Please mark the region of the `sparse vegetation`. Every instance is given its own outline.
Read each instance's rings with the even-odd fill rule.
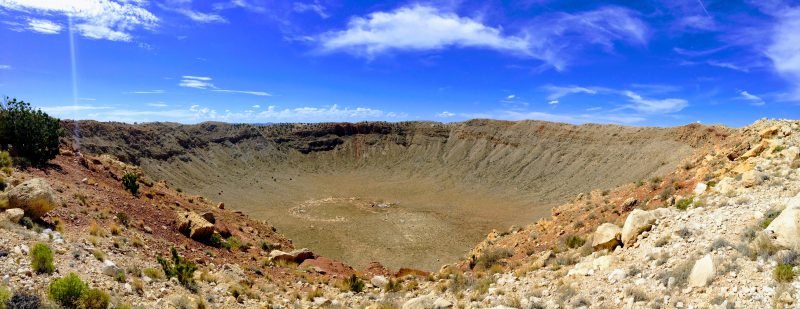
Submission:
[[[36,294],[25,292],[16,292],[10,299],[5,302],[6,307],[9,309],[38,309],[42,308],[42,303],[40,298]]]
[[[794,280],[795,276],[792,265],[786,264],[778,264],[773,273],[774,279],[779,282],[790,282]]]
[[[44,165],[58,154],[60,137],[64,135],[59,119],[51,117],[41,110],[34,110],[29,103],[19,100],[6,98],[4,103],[0,105],[0,146],[11,145],[10,152],[15,155],[23,157],[32,164],[38,166]]]
[[[489,269],[493,266],[500,262],[500,260],[510,257],[514,254],[510,249],[504,248],[493,248],[483,253],[476,261],[476,266],[485,269]]]
[[[691,197],[687,198],[683,198],[677,201],[675,205],[676,208],[680,210],[686,210],[693,202],[693,198]]]
[[[53,259],[54,259],[52,250],[44,243],[38,243],[33,246],[30,252],[31,262],[31,266],[34,271],[40,274],[49,274],[55,272],[55,267],[53,263]]]
[[[692,268],[694,264],[694,259],[688,259],[678,264],[668,271],[663,273],[659,275],[659,279],[665,286],[668,284],[669,278],[674,278],[675,287],[683,287],[687,285],[689,276]]]
[[[4,286],[0,284],[0,309],[7,309],[6,304],[6,302],[10,299],[12,295],[10,291]]]
[[[351,291],[357,293],[362,292],[365,286],[364,282],[354,274],[349,277],[345,278],[341,283],[340,289],[344,291]]]
[[[578,248],[584,245],[586,241],[582,238],[578,236],[569,236],[565,241],[565,245],[569,248],[573,249]]]
[[[194,272],[197,270],[197,266],[193,263],[184,259],[179,256],[177,251],[174,247],[171,248],[172,262],[165,259],[160,256],[157,256],[157,262],[161,265],[165,275],[168,278],[176,277],[183,286],[192,291],[196,291],[196,284],[193,277]]]
[[[139,187],[138,180],[138,176],[135,174],[131,173],[127,173],[122,177],[122,181],[123,187],[133,195],[136,196],[138,193]]]
[[[68,308],[77,308],[79,300],[88,288],[88,285],[81,280],[76,273],[71,273],[62,278],[56,279],[49,285],[49,297],[54,301],[63,307]]]
[[[773,208],[767,211],[759,222],[759,227],[761,227],[761,229],[766,229],[779,214],[780,216],[781,210]]]

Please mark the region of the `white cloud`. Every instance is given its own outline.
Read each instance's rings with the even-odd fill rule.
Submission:
[[[552,100],[547,103],[550,105],[555,105],[561,103],[557,100]]]
[[[66,105],[64,106],[49,106],[41,107],[41,111],[42,110],[50,114],[59,115],[64,115],[68,113],[81,112],[89,111],[94,110],[99,110],[110,109],[111,107],[102,106],[80,105]]]
[[[330,17],[326,11],[325,7],[320,4],[316,1],[312,3],[293,2],[293,11],[300,13],[309,12],[314,12],[319,16],[324,19]]]
[[[220,15],[213,13],[205,13],[192,10],[188,8],[180,8],[172,10],[187,17],[194,21],[205,23],[224,23],[228,21]]]
[[[252,108],[256,109],[260,108],[260,105],[253,105]]]
[[[38,19],[28,19],[28,29],[32,31],[44,34],[57,34],[61,32],[62,26],[53,22],[48,20]]]
[[[506,100],[512,100],[516,98],[516,95],[515,95],[511,94],[513,95],[508,95],[506,98]]]
[[[456,115],[457,114],[450,112],[446,111],[442,111],[444,112],[438,113],[437,112],[436,117],[445,118],[452,117]]]
[[[163,90],[150,90],[148,91],[137,91],[127,92],[123,92],[123,94],[161,94],[166,92]]]
[[[742,99],[748,101],[753,105],[760,106],[765,104],[765,102],[761,97],[751,94],[748,91],[742,90],[740,92],[739,90],[740,99]]]
[[[209,77],[196,76],[183,76],[179,86],[184,87],[202,89],[217,88],[210,82],[213,79]]]
[[[11,70],[12,68],[12,66],[10,65],[3,64],[1,65],[0,66],[0,70]]]
[[[749,72],[749,69],[729,62],[724,62],[712,60],[705,62],[709,65],[729,69],[742,72]]]
[[[212,90],[212,91],[219,92],[231,93],[248,94],[258,96],[272,96],[272,94],[266,92],[260,91],[246,91],[236,90],[220,89]]]
[[[130,32],[138,28],[153,29],[157,24],[159,19],[144,7],[147,3],[143,1],[82,0],[77,1],[15,0],[1,0],[0,7],[10,10],[18,11],[28,15],[32,14],[73,16],[76,22],[76,29],[84,36],[95,39],[105,39],[121,41],[130,41],[132,36]],[[53,24],[36,23],[32,26],[29,22],[30,29],[34,31],[56,33],[61,28],[56,29]]]
[[[532,111],[514,111],[504,110],[490,113],[472,114],[458,114],[464,118],[485,118],[511,120],[537,120],[568,123],[574,124],[595,123],[635,124],[646,120],[646,118],[638,115],[616,114],[600,114],[590,113],[568,114],[561,114]]]
[[[257,12],[264,12],[267,10],[263,7],[252,3],[246,0],[231,0],[227,2],[215,3],[213,7],[217,10],[222,10],[236,8],[242,8],[250,11]]]
[[[169,105],[162,102],[152,102],[154,103],[149,103],[146,105],[153,107],[160,107],[158,108],[168,107]]]
[[[659,99],[647,99],[631,91],[622,91],[623,94],[630,99],[630,104],[626,105],[625,108],[629,108],[642,113],[651,114],[657,114],[672,113],[680,111],[688,106],[688,101],[684,100],[685,99],[670,98],[658,100]]]
[[[593,87],[569,86],[558,86],[549,85],[542,87],[542,88],[549,93],[546,98],[551,101],[557,101],[563,97],[573,94],[583,93],[593,95],[598,93],[599,88]]]
[[[794,9],[786,10],[778,16],[779,21],[775,27],[771,38],[771,42],[766,51],[766,55],[772,60],[774,69],[788,79],[792,83],[794,88],[791,97],[796,100],[800,100],[800,7]]]

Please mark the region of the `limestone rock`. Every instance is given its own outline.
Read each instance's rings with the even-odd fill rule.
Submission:
[[[696,188],[695,186],[694,193],[697,195],[699,195],[703,193],[707,190],[708,186],[704,183],[700,182],[701,183],[697,183]]]
[[[274,262],[279,261],[301,263],[306,260],[314,258],[314,253],[306,248],[302,248],[288,253],[280,250],[272,250],[269,255],[269,259]]]
[[[201,216],[209,222],[213,224],[217,223],[216,222],[215,215],[211,212],[206,212],[201,215]]]
[[[623,226],[621,234],[621,240],[624,246],[632,245],[635,241],[637,236],[643,232],[649,230],[657,219],[653,213],[639,209],[634,209],[628,216]]]
[[[18,208],[10,208],[12,209],[8,209],[0,215],[0,220],[6,219],[14,223],[19,223],[23,216],[24,216],[24,212],[22,209]]]
[[[378,276],[374,276],[370,281],[371,284],[376,287],[383,288],[389,283],[389,281],[385,276],[379,275]]]
[[[626,199],[621,206],[622,206],[623,209],[629,210],[633,208],[638,202],[635,198],[631,197],[627,199]]]
[[[759,136],[762,138],[767,139],[774,137],[779,132],[780,128],[778,126],[774,126],[763,130],[759,132]]]
[[[193,212],[180,212],[178,218],[178,230],[185,235],[194,239],[202,239],[211,235],[214,231],[214,225],[198,214]]]
[[[759,171],[755,170],[750,171],[746,172],[742,175],[742,185],[745,187],[751,187],[759,185],[768,177],[765,174]]]
[[[433,304],[433,308],[438,309],[443,309],[452,308],[453,306],[452,302],[449,301],[443,298],[438,298]]]
[[[605,249],[612,250],[617,246],[621,244],[620,240],[621,238],[621,229],[617,225],[610,223],[604,223],[598,227],[593,236],[592,247],[596,250],[601,250]]]
[[[7,195],[9,203],[7,208],[19,208],[23,210],[26,215],[32,219],[37,219],[53,209],[57,206],[56,192],[52,188],[46,180],[40,178],[36,178],[24,182],[10,190]]]
[[[122,270],[111,261],[109,260],[104,260],[103,262],[102,273],[108,276],[114,276],[119,272]]]
[[[688,281],[689,287],[702,287],[707,285],[714,277],[716,271],[715,267],[714,262],[711,256],[707,254],[702,258],[696,261],[691,271]]]
[[[765,230],[771,237],[776,245],[789,249],[800,250],[800,196],[792,198],[787,206],[769,225]]]
[[[436,301],[436,297],[432,294],[420,296],[419,297],[413,298],[409,300],[403,304],[402,309],[427,309],[432,308],[435,301]]]

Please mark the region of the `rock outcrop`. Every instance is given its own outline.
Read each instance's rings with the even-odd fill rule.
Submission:
[[[800,195],[792,199],[787,206],[769,225],[765,230],[772,239],[775,244],[784,248],[796,250],[800,250]]]
[[[639,209],[634,209],[628,216],[623,226],[621,233],[621,241],[626,246],[632,245],[636,241],[636,237],[645,231],[649,230],[656,221],[656,217],[653,213]]]
[[[604,223],[598,227],[594,234],[592,238],[592,247],[596,250],[604,250],[602,249],[613,250],[617,246],[621,244],[621,235],[622,231],[617,225],[610,223]]]
[[[200,240],[207,238],[214,232],[214,224],[210,223],[204,217],[193,212],[182,212],[178,214],[178,230],[185,235],[193,239]]]

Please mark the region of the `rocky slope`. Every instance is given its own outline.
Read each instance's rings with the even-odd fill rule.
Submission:
[[[124,161],[140,165],[147,174],[188,192],[211,197],[256,218],[268,221],[299,244],[360,267],[377,260],[395,269],[406,265],[434,271],[443,263],[458,260],[491,229],[503,229],[513,224],[521,225],[549,215],[552,207],[566,201],[580,192],[609,188],[667,173],[677,167],[681,161],[698,150],[718,142],[736,131],[728,128],[691,125],[674,128],[635,128],[607,125],[572,125],[532,121],[515,122],[475,120],[462,123],[445,124],[426,122],[337,124],[295,124],[260,126],[207,123],[189,126],[163,123],[134,125],[88,122],[80,122],[80,148],[87,153],[115,155]],[[379,204],[393,205],[387,209],[369,208]],[[76,123],[65,123],[71,132]]]

